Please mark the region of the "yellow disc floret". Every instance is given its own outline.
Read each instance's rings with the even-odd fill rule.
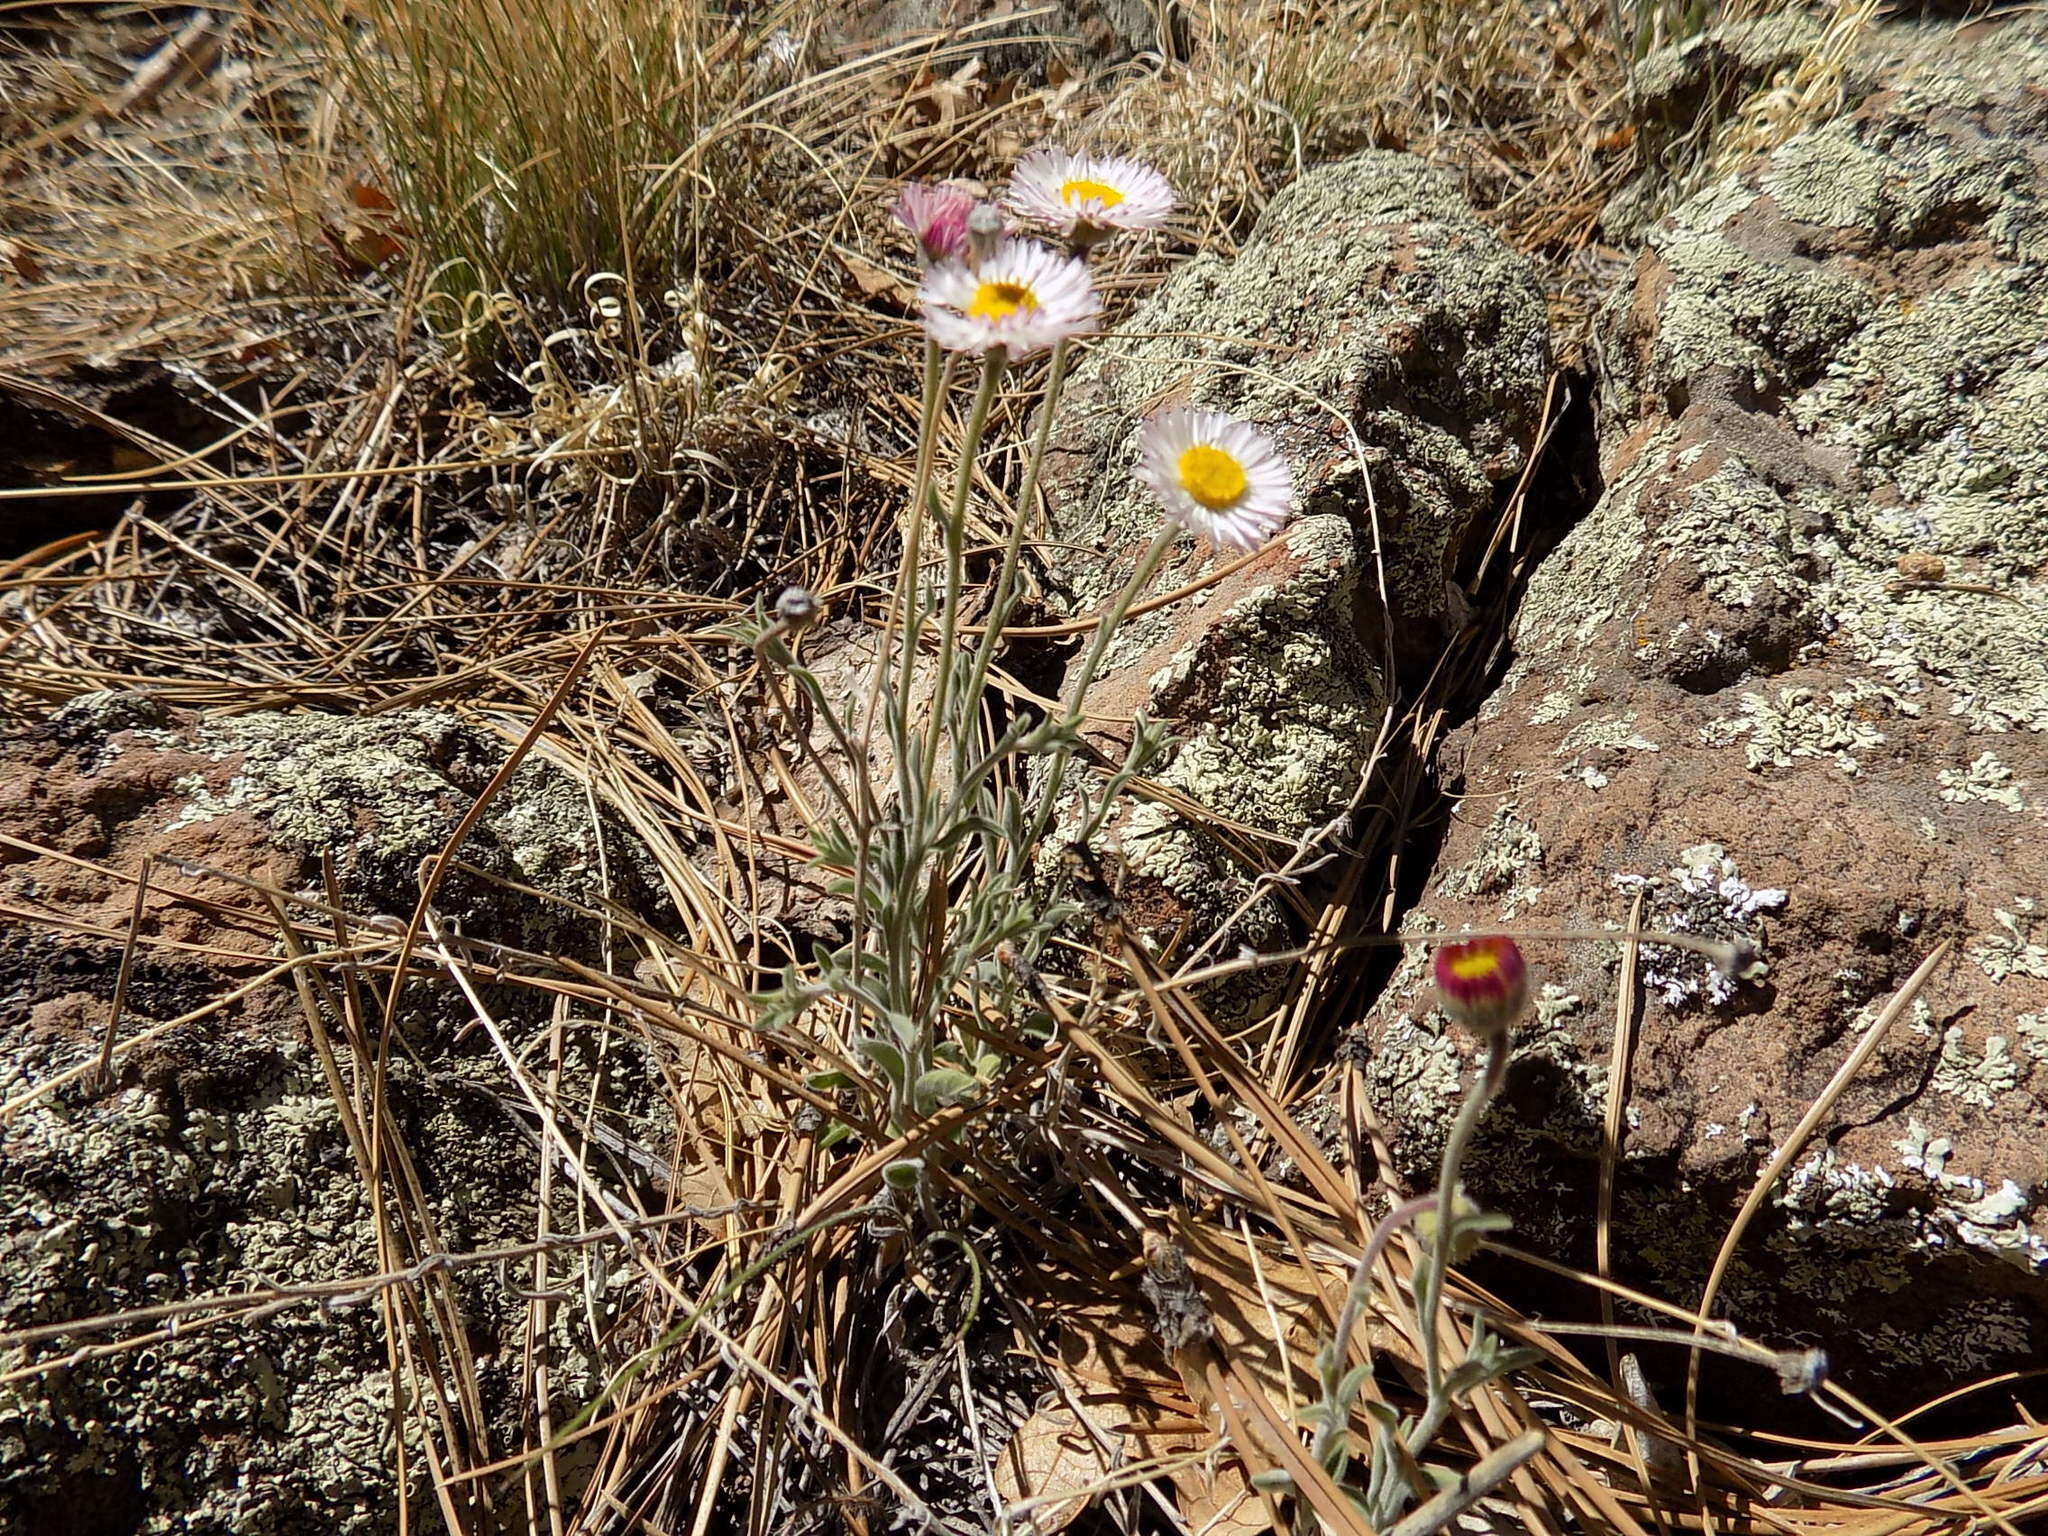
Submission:
[[[1196,444],[1184,450],[1179,457],[1176,469],[1182,489],[1201,506],[1211,511],[1219,511],[1235,506],[1247,490],[1247,478],[1243,465],[1228,452],[1208,444]]]
[[[1007,281],[985,281],[978,286],[965,312],[972,317],[993,320],[1008,319],[1023,310],[1040,308],[1037,297],[1030,287],[1022,283]]]
[[[1502,966],[1499,956],[1490,950],[1476,950],[1448,956],[1446,967],[1459,981],[1477,981],[1493,977],[1500,973]]]
[[[1092,199],[1104,210],[1112,209],[1125,201],[1124,194],[1115,187],[1099,181],[1087,179],[1068,179],[1061,184],[1060,191],[1061,200],[1071,207]]]

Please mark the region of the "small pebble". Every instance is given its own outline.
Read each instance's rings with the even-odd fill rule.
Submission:
[[[1923,582],[1940,582],[1946,578],[1946,566],[1942,557],[1922,552],[1910,552],[1899,557],[1896,564],[1899,575],[1907,580]]]

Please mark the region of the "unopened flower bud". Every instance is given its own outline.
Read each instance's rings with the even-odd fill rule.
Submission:
[[[909,231],[917,244],[920,264],[926,268],[959,255],[965,243],[968,219],[975,202],[973,196],[961,188],[911,183],[903,189],[889,211]]]
[[[1482,1214],[1481,1208],[1460,1183],[1450,1200],[1453,1225],[1452,1261],[1461,1263],[1470,1258],[1477,1250],[1485,1232],[1478,1220]],[[1434,1251],[1437,1242],[1440,1217],[1438,1204],[1434,1203],[1414,1217],[1415,1231],[1425,1248]]]
[[[1437,947],[1434,957],[1434,976],[1444,1010],[1455,1020],[1477,1034],[1488,1035],[1504,1032],[1521,1012],[1527,997],[1527,969],[1517,945],[1507,936],[1487,936]]]
[[[995,253],[1006,232],[1007,223],[1000,209],[988,202],[976,206],[966,219],[966,263],[971,270],[976,270]]]

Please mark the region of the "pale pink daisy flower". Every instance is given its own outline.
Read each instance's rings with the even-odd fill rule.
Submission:
[[[1163,175],[1136,159],[1075,153],[1055,148],[1042,148],[1023,156],[1013,171],[1007,194],[1009,205],[1026,219],[1060,230],[1082,244],[1090,244],[1114,230],[1146,230],[1162,225],[1176,206],[1173,190]]]
[[[957,259],[931,268],[918,288],[926,330],[941,346],[954,351],[978,354],[1002,345],[1012,358],[1022,358],[1093,327],[1100,305],[1084,263],[1033,241],[1005,240],[973,270]]]
[[[960,255],[966,244],[967,222],[976,200],[971,194],[957,187],[912,182],[905,185],[888,211],[909,230],[918,246],[922,264],[928,266]]]
[[[1149,419],[1141,429],[1135,475],[1158,499],[1171,521],[1218,546],[1247,552],[1267,542],[1285,523],[1293,501],[1290,469],[1267,434],[1246,422],[1218,411],[1172,410]]]

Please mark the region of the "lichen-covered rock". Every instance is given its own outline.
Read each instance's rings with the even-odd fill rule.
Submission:
[[[207,721],[171,714],[139,694],[99,694],[76,700],[49,723],[0,742],[1,896],[19,914],[0,947],[0,1333],[257,1288],[374,1277],[405,1257],[378,1245],[368,1190],[290,981],[262,979],[282,955],[269,910],[231,875],[318,897],[325,853],[349,910],[388,923],[410,916],[421,859],[439,851],[508,746],[431,710],[366,717],[258,714]],[[405,1434],[416,1509],[430,1503],[415,1405],[394,1411],[391,1352],[379,1295],[369,1291],[343,1307],[286,1306],[259,1324],[185,1316],[176,1336],[102,1353],[0,1386],[0,1529],[43,1532],[382,1533],[397,1522],[396,1435]],[[534,1238],[538,1131],[507,1076],[456,994],[423,986],[402,1011],[384,1077],[386,1115],[422,1186],[411,1251],[460,1254]],[[461,855],[473,867],[576,902],[631,898],[642,853],[604,827],[566,775],[538,759],[513,778]],[[481,1265],[438,1278],[475,1368],[474,1461],[515,1451],[530,1267]],[[614,1140],[665,1157],[670,1137],[638,1048],[571,1028],[562,1069],[581,1097],[601,1077]],[[593,949],[588,923],[466,870],[452,878],[439,911],[470,939]],[[597,1278],[590,1304],[552,1308],[551,1357],[564,1412],[580,1407],[608,1368],[588,1330],[622,1300]],[[103,1087],[92,1069],[111,1015],[139,868],[154,859],[120,1020],[114,1082]],[[6,1372],[147,1332],[162,1320],[0,1349]],[[498,1020],[522,1042],[540,1024],[509,988],[487,988]],[[328,1015],[343,1076],[366,1080],[372,1064],[349,1049],[349,1021]],[[590,1217],[567,1197],[551,1215],[555,1231],[583,1228]],[[371,1011],[383,995],[374,972],[359,979]]]
[[[1516,623],[1512,668],[1453,750],[1468,812],[1454,821],[1422,911],[1441,926],[1619,926],[1639,896],[1645,925],[1761,942],[1769,974],[1738,988],[1684,952],[1644,950],[1615,1247],[1657,1292],[1688,1302],[1752,1180],[1907,974],[1943,938],[1956,948],[1835,1109],[1745,1242],[1727,1301],[1744,1326],[1822,1343],[1846,1368],[1929,1387],[2048,1347],[2048,564],[2048,92],[2026,91],[1962,105],[1883,95],[1697,196],[1657,229],[1632,283],[1605,316],[1604,496],[1534,574]],[[1583,1250],[1616,1007],[1617,947],[1598,943],[1531,943],[1546,977],[1474,1182],[1523,1221],[1526,1241]],[[1365,1073],[1412,1177],[1426,1184],[1462,1053],[1430,1005],[1419,960],[1404,968],[1363,1034]]]
[[[1153,777],[1252,840],[1284,847],[1344,812],[1404,669],[1423,667],[1457,623],[1450,577],[1474,529],[1489,525],[1498,487],[1523,469],[1538,423],[1549,360],[1543,295],[1529,267],[1480,223],[1449,174],[1410,156],[1373,150],[1311,172],[1276,197],[1235,259],[1201,256],[1182,266],[1126,323],[1092,348],[1061,403],[1048,464],[1055,589],[1075,612],[1104,604],[1159,526],[1159,512],[1131,480],[1136,430],[1144,416],[1178,404],[1226,410],[1269,428],[1292,463],[1301,516],[1265,553],[1201,595],[1131,621],[1118,638],[1088,707],[1097,719],[1126,720],[1139,708],[1168,724],[1179,742]],[[1163,931],[1190,919],[1207,935],[1246,900],[1244,864],[1166,805],[1141,805],[1120,827],[1132,905]],[[1168,590],[1199,576],[1213,555],[1185,540],[1152,590]],[[1264,899],[1243,914],[1232,942],[1273,938],[1282,916]]]

